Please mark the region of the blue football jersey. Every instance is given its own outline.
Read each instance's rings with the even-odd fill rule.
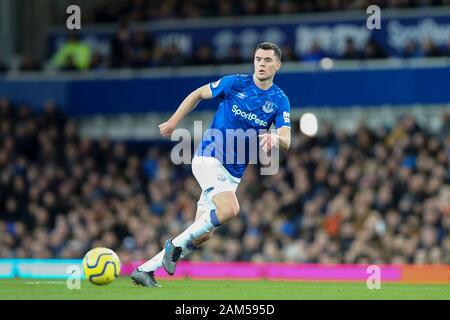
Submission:
[[[215,157],[221,162],[231,175],[237,178],[241,178],[250,160],[254,161],[255,149],[257,154],[260,130],[268,130],[273,123],[277,129],[284,126],[290,127],[290,104],[288,98],[281,89],[274,84],[269,89],[263,90],[255,85],[252,74],[247,75],[239,74],[225,76],[215,82],[209,84],[213,98],[220,98],[220,104],[209,129],[204,134],[195,155]]]

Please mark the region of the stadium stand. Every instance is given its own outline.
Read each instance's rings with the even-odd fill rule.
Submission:
[[[157,41],[151,30],[136,30],[132,27],[139,24],[173,21],[176,25],[185,19],[196,20],[222,18],[265,18],[306,14],[342,12],[346,10],[358,10],[363,13],[369,5],[378,5],[382,10],[401,9],[431,9],[450,5],[449,0],[402,0],[350,1],[335,0],[325,1],[295,1],[291,0],[275,1],[271,0],[261,1],[256,0],[246,1],[237,0],[231,1],[221,1],[201,0],[195,1],[173,0],[168,1],[132,0],[115,1],[107,0],[97,0],[93,6],[92,12],[84,17],[84,22],[98,27],[105,26],[113,27],[117,29],[106,49],[99,49],[82,39],[74,40],[73,35],[69,34],[59,48],[54,48],[48,51],[45,57],[36,57],[27,52],[23,52],[17,66],[11,69],[18,71],[32,71],[53,68],[63,71],[76,71],[116,69],[130,68],[135,69],[144,69],[168,66],[174,67],[187,65],[194,66],[247,63],[247,56],[240,44],[234,44],[226,54],[218,52],[212,43],[205,42],[193,51],[186,52],[177,44],[167,46]],[[341,39],[331,47],[325,48],[316,40],[309,46],[306,52],[295,50],[295,40],[290,38],[281,43],[285,56],[284,61],[297,61],[301,63],[316,62],[325,57],[340,60],[360,60],[393,58],[450,57],[450,39],[446,44],[438,42],[430,36],[429,38],[420,38],[406,42],[399,52],[394,53],[387,50],[386,45],[374,38],[369,39],[363,46],[356,46],[352,37]],[[8,67],[2,66],[0,58],[0,73],[6,71]],[[336,53],[336,47],[346,47],[343,52]]]
[[[239,219],[220,229],[206,245],[189,257],[193,260],[216,261],[240,261],[346,263],[450,263],[450,118],[448,113],[442,113],[440,131],[432,133],[419,126],[413,116],[403,116],[391,127],[381,126],[372,130],[362,124],[354,133],[334,129],[327,123],[322,133],[313,139],[295,131],[291,151],[283,158],[280,173],[274,176],[258,176],[255,167],[250,166],[237,192],[242,206]],[[25,105],[16,105],[4,97],[0,103],[0,256],[7,258],[79,258],[91,247],[105,246],[117,251],[124,263],[147,258],[157,253],[166,238],[183,230],[193,219],[200,190],[187,165],[175,166],[170,162],[169,149],[143,144],[115,141],[105,138],[94,140],[80,136],[75,122],[50,102],[45,105],[42,112],[34,112]]]

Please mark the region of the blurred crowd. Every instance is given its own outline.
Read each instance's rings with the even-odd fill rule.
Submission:
[[[315,1],[311,0],[300,1],[288,0],[222,0],[218,1],[204,0],[191,1],[183,0],[156,1],[150,0],[125,0],[121,1],[105,0],[97,0],[93,12],[85,17],[89,23],[112,23],[117,25],[117,31],[108,44],[97,47],[75,33],[70,33],[62,44],[43,61],[27,54],[23,55],[14,70],[27,71],[39,71],[45,69],[55,69],[63,71],[71,71],[90,70],[94,71],[125,68],[139,69],[171,66],[169,67],[248,63],[252,60],[237,43],[230,46],[225,53],[217,50],[212,44],[207,42],[195,48],[193,52],[186,53],[176,42],[162,45],[152,32],[132,29],[133,23],[139,22],[202,17],[216,17],[281,14],[289,14],[358,9],[366,9],[368,5],[376,4],[383,8],[402,8],[450,5],[450,0],[380,0],[376,1],[356,0],[352,1],[336,0]],[[402,50],[393,55],[371,37],[362,47],[355,44],[355,39],[349,37],[343,40],[344,51],[337,54],[321,47],[319,39],[313,42],[307,51],[300,54],[294,50],[294,42],[279,43],[283,52],[283,61],[317,62],[324,58],[347,60],[382,59],[392,57],[402,58],[441,57],[450,57],[450,38],[446,44],[437,45],[430,37],[419,41],[408,41]],[[0,58],[0,73],[8,71],[9,67]]]
[[[121,25],[118,31],[109,43],[109,54],[103,54],[93,49],[76,34],[69,35],[66,41],[50,59],[50,68],[66,71],[99,71],[111,69],[120,69],[124,68],[143,69],[159,67],[172,67],[226,64],[247,64],[252,62],[252,58],[243,54],[238,44],[232,44],[225,54],[217,52],[211,44],[207,43],[202,44],[191,54],[183,53],[179,46],[175,43],[165,46],[159,46],[150,32],[140,31],[132,31],[125,25]],[[287,42],[281,45],[283,57],[282,62],[289,62],[318,63],[324,58],[329,58],[337,60],[355,60],[382,59],[393,57],[373,39],[369,40],[362,49],[358,49],[352,38],[346,38],[343,52],[339,55],[329,52],[321,47],[318,41],[314,41],[308,51],[303,54],[297,54],[291,43]],[[413,41],[407,42],[402,52],[396,57],[405,59],[416,58],[450,57],[450,38],[446,46],[438,46],[429,38],[420,43]],[[30,56],[25,55],[18,68],[21,71],[39,71],[44,69],[43,64]],[[0,63],[0,73],[8,70],[6,65]]]
[[[369,5],[377,5],[381,8],[396,8],[425,7],[450,5],[450,0],[318,0],[304,0],[300,1],[292,0],[182,0],[168,0],[164,1],[148,0],[97,0],[92,20],[98,23],[109,23],[124,19],[136,22],[151,20],[194,18],[203,17],[216,17],[260,15],[291,14],[318,12],[366,9]]]
[[[307,137],[294,128],[291,150],[283,156],[279,174],[272,176],[260,176],[257,166],[250,165],[237,191],[241,209],[238,218],[218,229],[210,241],[189,256],[191,260],[214,261],[240,261],[346,263],[450,263],[450,116],[444,113],[439,133],[433,134],[420,127],[412,116],[403,116],[392,128],[382,127],[372,130],[362,124],[355,133],[334,129],[330,124],[322,124],[322,132],[315,138]],[[42,112],[36,113],[26,106],[14,106],[6,99],[0,99],[0,258],[80,258],[92,247],[105,246],[117,251],[123,263],[150,258],[159,251],[167,238],[178,234],[192,223],[201,190],[192,175],[190,165],[175,166],[170,160],[170,149],[149,144],[139,150],[126,143],[103,138],[97,141],[79,136],[75,122],[60,111],[53,102],[46,103]]]

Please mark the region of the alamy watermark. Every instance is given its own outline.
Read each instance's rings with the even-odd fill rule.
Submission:
[[[197,141],[202,140],[202,147],[198,149],[196,156],[211,157],[218,159],[221,164],[261,164],[260,175],[275,175],[279,170],[279,151],[278,144],[272,147],[269,152],[265,151],[259,143],[261,136],[267,134],[276,134],[274,130],[261,129],[257,130],[252,128],[246,130],[240,129],[225,129],[224,131],[216,129],[207,129],[202,136],[203,129],[202,125],[202,121],[194,121],[194,138],[189,130],[182,128],[175,129],[171,136],[171,141],[179,141],[172,149],[171,154],[171,161],[176,165],[183,164],[191,164],[193,156],[192,148],[191,144],[192,140]]]
[[[381,289],[381,268],[377,265],[371,265],[367,267],[366,272],[366,273],[370,275],[367,279],[366,284],[368,289],[370,290],[377,289]]]
[[[70,15],[67,19],[66,22],[66,26],[68,30],[80,30],[81,28],[81,10],[79,6],[75,5],[71,5],[67,7],[66,12],[66,13]]]
[[[81,280],[82,274],[81,267],[77,265],[71,265],[67,267],[66,272],[69,275],[66,281],[66,285],[67,289],[72,290],[77,290],[81,289]]]
[[[366,19],[366,25],[369,30],[380,29],[381,29],[381,10],[379,6],[375,5],[371,5],[367,8],[366,13],[371,15]]]

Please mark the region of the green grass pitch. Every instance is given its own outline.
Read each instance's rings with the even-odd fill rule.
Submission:
[[[84,300],[99,299],[137,300],[141,299],[154,300],[211,300],[254,299],[275,300],[279,299],[296,300],[306,300],[310,299],[319,300],[337,299],[342,300],[369,299],[411,299],[415,300],[436,299],[450,299],[450,285],[430,285],[381,283],[381,289],[368,290],[364,282],[347,283],[280,281],[270,281],[266,280],[254,281],[234,281],[228,280],[216,281],[183,279],[185,280],[161,280],[162,288],[146,288],[133,286],[128,277],[122,277],[115,280],[112,284],[105,286],[94,286],[83,279],[80,290],[71,290],[67,289],[65,280],[8,279],[0,279],[0,299],[5,300],[34,299],[43,299],[50,300],[55,299]]]

